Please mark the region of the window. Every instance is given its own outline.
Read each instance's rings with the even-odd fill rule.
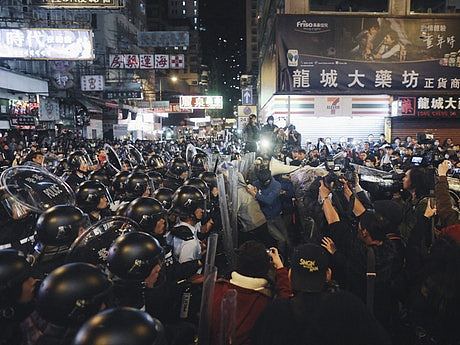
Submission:
[[[442,0],[411,0],[411,12],[420,13],[460,13],[460,3],[452,1]]]
[[[311,11],[327,11],[350,12],[387,12],[389,7],[388,0],[371,0],[373,1],[363,0],[311,0],[310,5]]]

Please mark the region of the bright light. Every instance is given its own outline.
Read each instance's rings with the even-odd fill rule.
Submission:
[[[263,139],[261,139],[260,144],[261,148],[264,149],[269,149],[271,146],[271,141],[265,138]]]
[[[178,81],[178,77],[177,76],[173,76],[170,78],[173,83],[174,81],[174,83]]]

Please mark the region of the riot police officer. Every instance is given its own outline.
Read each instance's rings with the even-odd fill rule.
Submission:
[[[2,325],[2,332],[0,338],[0,345],[12,345],[21,344],[22,336],[20,324],[33,310],[33,303],[34,291],[36,280],[31,277],[31,267],[23,254],[17,250],[11,249],[4,249],[0,251],[0,325]]]
[[[92,345],[96,344],[125,345],[166,345],[164,331],[164,329],[160,321],[151,317],[147,313],[131,308],[117,308],[104,311],[95,316],[84,325],[77,334],[75,339],[72,345]]]
[[[197,152],[193,157],[191,163],[191,176],[193,177],[197,177],[202,173],[208,170],[208,158],[206,154],[201,152]]]
[[[178,224],[172,228],[168,239],[169,243],[173,248],[174,258],[180,264],[188,263],[187,268],[183,273],[183,278],[188,279],[198,272],[202,265],[201,259],[202,253],[202,246],[197,234],[196,224],[199,223],[204,216],[206,211],[206,201],[205,197],[201,191],[195,187],[191,186],[182,186],[174,194],[172,210],[179,218]]]
[[[108,299],[108,294],[111,287],[111,283],[105,274],[98,267],[85,263],[71,263],[62,266],[51,272],[44,280],[40,286],[37,295],[36,309],[39,317],[48,323],[43,334],[37,341],[37,345],[42,345],[66,344],[71,342],[81,325],[94,315],[98,313]]]
[[[89,225],[88,217],[77,207],[69,205],[59,205],[51,208],[42,213],[39,218],[36,225],[35,246],[35,253],[34,274],[40,277],[42,277],[56,268],[64,264],[67,252],[73,242]]]
[[[114,277],[114,293],[115,299],[113,303],[116,306],[126,306],[135,307],[140,309],[145,306],[145,299],[144,294],[145,286],[149,287],[153,287],[158,277],[164,255],[163,250],[158,241],[152,236],[146,233],[134,231],[123,235],[117,238],[110,248],[107,260],[107,267]]]
[[[157,189],[162,187],[163,183],[163,178],[162,174],[157,171],[150,170],[147,174],[149,177],[151,181],[154,188]]]
[[[161,187],[163,188],[158,188],[153,194],[152,196],[161,203],[163,207],[167,210],[171,209],[174,192],[172,189]]]
[[[142,197],[136,199],[129,204],[125,212],[125,215],[138,223],[143,231],[152,235],[162,243],[166,229],[166,211],[161,203],[156,199],[148,197]]]
[[[79,208],[83,211],[88,214],[91,222],[95,222],[100,220],[111,215],[110,208],[111,197],[105,185],[98,181],[94,181],[91,180],[83,182],[77,189],[76,192],[76,203]]]
[[[158,172],[163,175],[166,171],[165,166],[166,168],[166,165],[163,158],[159,155],[158,154],[154,154],[150,156],[147,162],[148,167],[152,170]]]
[[[172,161],[170,166],[166,174],[163,183],[164,188],[169,188],[175,191],[180,187],[188,176],[189,168],[185,159],[181,158],[174,158]]]
[[[119,206],[125,196],[125,186],[127,179],[130,174],[130,172],[126,171],[119,171],[114,177],[112,184],[113,192],[113,196],[114,202],[113,202],[111,210],[116,212]]]
[[[89,167],[85,159],[85,154],[81,151],[75,151],[70,154],[67,160],[69,168],[71,172],[69,176],[65,180],[70,187],[75,191],[80,184],[86,180],[86,175],[89,169]]]
[[[137,198],[142,197],[146,197],[150,195],[150,191],[151,187],[150,180],[147,174],[140,172],[134,172],[128,176],[126,181],[125,188],[126,193],[124,200],[126,202],[130,202]]]

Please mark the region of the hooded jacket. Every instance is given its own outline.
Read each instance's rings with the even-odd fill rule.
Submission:
[[[240,230],[244,232],[249,232],[265,224],[266,223],[266,219],[257,200],[245,189],[247,185],[241,173],[238,173],[238,184],[237,188],[238,196],[238,221],[241,225]]]

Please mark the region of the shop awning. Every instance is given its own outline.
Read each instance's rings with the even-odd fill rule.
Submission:
[[[19,92],[36,94],[48,96],[48,82],[44,80],[36,78],[19,73],[8,70],[9,69],[0,68],[0,89],[5,89]]]
[[[90,113],[97,113],[102,114],[103,112],[102,108],[100,107],[90,100],[85,98],[82,98],[77,101]]]

